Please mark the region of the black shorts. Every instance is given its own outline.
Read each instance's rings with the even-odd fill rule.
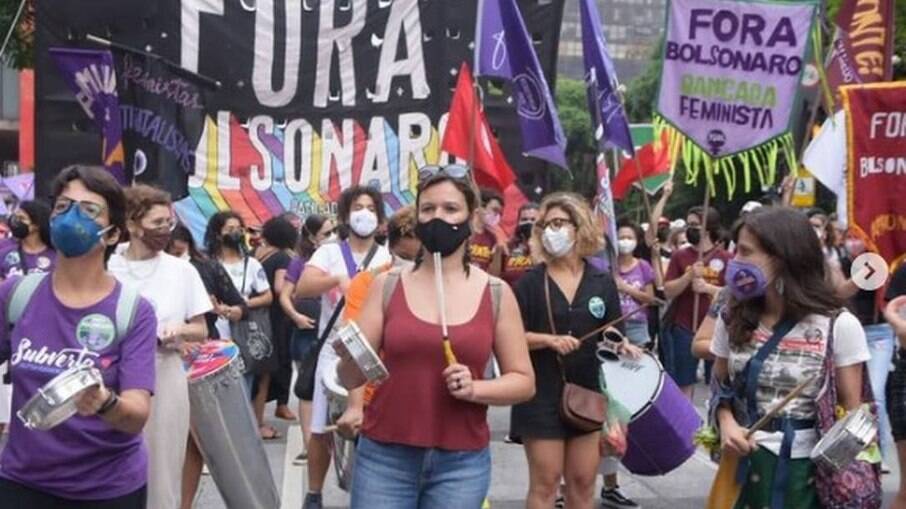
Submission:
[[[0,478],[0,508],[7,509],[145,509],[147,502],[147,491],[145,487],[117,498],[102,500],[69,500],[54,496],[6,479]]]
[[[886,405],[893,436],[895,441],[906,441],[906,350],[901,349],[895,357],[895,369],[888,376],[886,388]]]

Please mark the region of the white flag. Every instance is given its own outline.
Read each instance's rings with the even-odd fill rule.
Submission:
[[[847,217],[846,171],[847,161],[846,120],[845,111],[841,110],[834,115],[833,119],[829,118],[825,121],[820,131],[807,148],[803,156],[802,163],[815,178],[831,191],[837,195],[837,214],[839,221],[845,224]]]

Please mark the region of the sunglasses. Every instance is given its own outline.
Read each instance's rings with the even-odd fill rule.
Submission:
[[[439,165],[427,165],[418,170],[418,174],[419,182],[422,183],[430,179],[439,175],[445,175],[455,179],[466,179],[470,174],[470,169],[467,165],[453,164],[443,166]]]
[[[52,210],[52,216],[55,216],[66,213],[73,205],[77,205],[83,214],[92,219],[97,219],[106,208],[104,205],[89,201],[77,201],[62,196],[57,198]]]

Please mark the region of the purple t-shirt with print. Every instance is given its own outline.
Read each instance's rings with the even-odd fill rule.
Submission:
[[[112,293],[92,306],[76,309],[65,306],[53,292],[49,275],[39,285],[12,331],[0,326],[0,362],[9,359],[13,389],[12,408],[13,415],[45,384],[59,373],[76,364],[93,365],[101,371],[106,386],[119,393],[133,388],[153,392],[155,380],[155,356],[157,323],[153,308],[147,300],[139,299],[130,331],[118,342],[115,335],[115,309],[122,286],[118,282]],[[9,439],[0,459],[0,476],[55,496],[79,500],[94,500],[120,497],[139,489],[147,483],[147,455],[141,434],[119,432],[98,416],[86,417],[76,415],[49,431],[29,430],[16,418],[11,419]],[[5,313],[12,288],[19,279],[15,277],[0,284],[0,309]]]
[[[300,278],[306,264],[306,260],[300,257],[296,257],[292,259],[285,273],[285,281],[294,285],[297,283]]]
[[[0,278],[4,279],[13,276],[20,276],[26,273],[47,272],[51,272],[55,265],[56,257],[56,253],[53,249],[49,248],[35,254],[25,252],[19,249],[17,242],[12,244],[0,247]],[[24,272],[21,260],[21,254],[24,254]]]
[[[649,263],[644,260],[638,260],[638,262],[633,268],[628,271],[624,272],[620,270],[619,274],[625,283],[641,291],[647,286],[655,281],[654,271]],[[642,304],[629,295],[621,292],[620,294],[621,310],[623,315],[638,310]],[[640,322],[644,322],[648,320],[647,312],[638,312],[627,318],[627,321]]]

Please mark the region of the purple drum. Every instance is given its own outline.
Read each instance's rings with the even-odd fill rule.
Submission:
[[[628,448],[621,461],[626,468],[634,474],[651,476],[667,474],[689,459],[694,452],[693,438],[701,423],[701,419],[694,407],[652,354],[646,352],[640,359],[630,359],[599,351],[601,363],[601,376],[610,396],[630,412],[631,418],[628,428]]]

